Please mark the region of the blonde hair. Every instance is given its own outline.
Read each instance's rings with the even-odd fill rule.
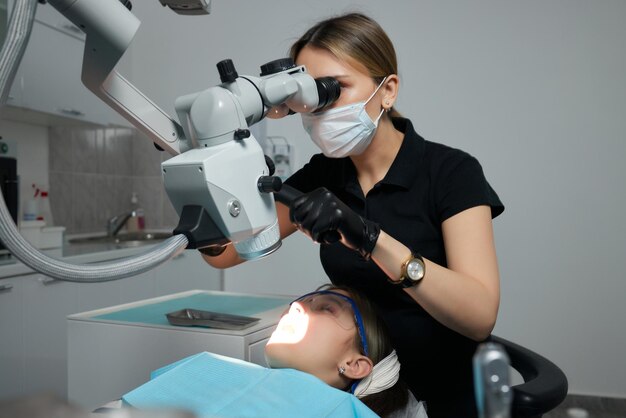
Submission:
[[[391,41],[379,24],[370,18],[360,13],[351,13],[330,18],[320,22],[313,26],[292,45],[290,51],[290,57],[295,61],[303,48],[308,45],[328,51],[338,59],[364,68],[376,84],[380,84],[384,78],[392,74],[398,74],[398,65],[395,50]],[[393,118],[402,116],[392,107],[388,115]]]

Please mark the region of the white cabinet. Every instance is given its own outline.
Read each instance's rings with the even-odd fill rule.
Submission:
[[[23,355],[22,357],[24,328],[22,322],[22,300],[23,296],[22,281],[18,278],[0,280],[0,394],[0,401],[15,397],[22,394],[24,386]]]
[[[75,296],[75,302],[73,306],[74,311],[70,313],[78,312],[87,309],[97,309],[103,307],[110,306],[111,302],[119,303],[121,296],[121,287],[123,280],[110,281],[97,283],[68,283],[72,290]]]
[[[219,271],[206,264],[197,251],[186,251],[181,255],[150,271],[124,279],[100,283],[76,283],[59,281],[41,274],[30,274],[0,279],[0,400],[43,393],[53,393],[64,398],[67,394],[67,377],[68,351],[66,317],[71,314],[148,299],[160,295],[175,293],[185,290],[198,289],[218,290],[219,286]]]
[[[22,282],[23,290],[24,370],[25,385],[24,390],[24,395],[31,395],[45,392],[54,393],[62,397],[66,397],[66,384],[65,386],[67,363],[67,342],[65,336],[65,319],[67,315],[76,312],[76,290],[73,283],[57,281],[40,274],[34,274],[15,278]]]
[[[203,290],[216,290],[220,288],[220,271],[213,268],[204,261],[200,253],[194,250],[186,250],[178,256],[162,265],[154,270],[155,274],[156,296],[166,295],[194,289]]]
[[[120,288],[120,292],[119,303],[128,303],[156,296],[155,289],[155,272],[153,270],[118,281]],[[110,302],[106,305],[101,306],[111,306]],[[88,309],[95,309],[95,307],[89,307]],[[82,308],[78,311],[85,311]]]
[[[108,124],[129,125],[126,121],[92,93],[82,84],[81,77],[82,60],[84,45],[84,34],[69,21],[48,4],[39,4],[29,41],[10,92],[9,105],[82,121],[106,125]]]
[[[68,398],[71,402],[90,410],[116,399],[136,387],[149,380],[150,372],[170,363],[200,352],[207,351],[265,365],[264,347],[281,316],[291,299],[277,296],[270,297],[222,292],[202,291],[189,291],[70,316],[67,321],[68,337]],[[167,312],[175,305],[198,302],[200,297],[207,307],[220,311],[220,306],[245,307],[245,312],[229,312],[236,314],[252,316],[261,319],[256,324],[242,330],[226,330],[196,327],[180,327],[168,325],[162,312]]]

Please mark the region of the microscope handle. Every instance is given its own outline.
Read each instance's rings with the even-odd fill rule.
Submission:
[[[292,201],[299,197],[304,193],[288,185],[283,184],[280,190],[274,193],[275,200],[286,205],[288,207],[290,207]],[[334,243],[340,240],[340,236],[338,232],[334,231],[329,231],[322,236],[321,242],[325,243],[330,244]]]
[[[292,201],[299,197],[304,193],[288,185],[283,183],[279,191],[274,192],[274,196],[275,200],[284,204],[289,207]]]

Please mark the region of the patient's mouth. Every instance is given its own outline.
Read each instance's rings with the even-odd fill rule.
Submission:
[[[267,344],[276,343],[289,343],[291,344],[299,342],[306,334],[308,326],[308,316],[300,314],[298,315],[294,315],[286,314],[280,321],[276,329],[272,334]]]

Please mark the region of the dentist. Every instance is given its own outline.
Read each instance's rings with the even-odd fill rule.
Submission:
[[[322,112],[301,115],[304,128],[321,151],[285,182],[305,193],[288,207],[276,205],[282,238],[298,229],[319,243],[322,266],[334,284],[350,286],[365,294],[375,306],[386,324],[402,365],[401,376],[418,399],[425,400],[429,417],[476,417],[473,391],[471,360],[478,344],[489,336],[495,324],[499,305],[499,274],[491,220],[504,211],[502,203],[487,181],[478,160],[463,151],[426,140],[417,133],[412,124],[394,109],[400,83],[394,47],[385,32],[375,21],[361,14],[353,13],[322,21],[310,28],[291,48],[291,55],[298,65],[304,65],[313,77],[332,76],[341,83],[341,95],[332,108]],[[220,269],[241,262],[231,245],[220,253],[204,254],[208,263]],[[338,235],[341,240],[331,243],[330,234]]]

